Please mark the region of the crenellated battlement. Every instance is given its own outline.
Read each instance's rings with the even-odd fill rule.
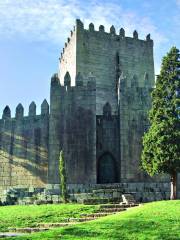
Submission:
[[[41,111],[40,115],[37,115],[36,110],[36,105],[34,101],[29,105],[29,111],[27,116],[25,115],[24,114],[24,108],[22,104],[20,102],[17,106],[15,112],[15,117],[11,117],[11,111],[9,106],[6,106],[3,111],[2,118],[2,120],[11,120],[9,119],[21,120],[25,117],[34,118],[41,116],[48,116],[49,114],[49,105],[46,99],[42,102],[41,107]]]
[[[138,77],[136,74],[130,75],[128,75],[128,76],[123,73],[125,72],[122,72],[119,78],[118,85],[119,86],[117,86],[119,90],[117,91],[121,91],[125,89],[129,91],[131,89],[135,91],[136,91],[135,88],[150,89],[152,89],[152,86],[149,85],[149,77],[147,72],[144,73],[143,81],[143,85],[142,83],[140,84]]]
[[[113,24],[110,28],[109,31],[105,31],[105,29],[104,25],[100,25],[98,29],[99,30],[95,30],[95,27],[93,23],[91,22],[89,25],[88,29],[87,30],[84,26],[84,24],[80,19],[76,19],[76,23],[74,28],[73,31],[70,32],[70,37],[68,37],[66,42],[65,43],[59,59],[60,61],[60,63],[63,58],[63,56],[67,48],[70,44],[72,39],[72,37],[76,36],[78,32],[84,32],[87,34],[92,34],[89,36],[92,36],[94,34],[104,34],[104,38],[106,36],[108,40],[110,38],[111,40],[118,41],[126,40],[130,39],[139,40],[144,42],[153,44],[153,40],[151,39],[150,34],[147,34],[145,40],[141,39],[139,39],[137,30],[134,30],[132,37],[128,36],[125,36],[125,30],[122,28],[121,28],[117,30],[116,29]]]
[[[66,90],[73,88],[73,89],[81,87],[82,88],[83,87],[87,89],[95,89],[96,87],[96,76],[94,76],[92,72],[88,72],[90,73],[86,76],[85,76],[80,72],[77,73],[75,79],[75,86],[72,86],[71,83],[71,78],[69,72],[67,72],[64,78],[64,84],[62,85],[58,77],[58,74],[54,74],[51,79],[51,85],[57,87],[59,86],[61,88],[66,88]],[[149,76],[147,72],[144,72],[143,78],[143,82],[140,84],[139,80],[137,75],[135,74],[130,75],[130,74],[125,75],[122,71],[120,77],[119,75],[118,85],[122,84],[123,86],[130,87],[139,87],[146,88],[150,87],[151,88],[153,86],[149,86]]]
[[[59,79],[58,74],[53,74],[52,78],[51,79],[51,87],[57,89],[55,88],[65,89],[67,91],[71,89],[76,89],[80,88],[83,89],[83,88],[87,90],[95,90],[96,88],[96,78],[93,74],[92,72],[88,72],[90,73],[86,76],[84,76],[79,72],[78,72],[74,80],[75,80],[75,86],[72,86],[71,83],[71,77],[69,73],[70,72],[67,72],[64,77],[64,82],[65,83],[61,84]]]
[[[84,27],[83,21],[82,23],[80,19],[77,19],[76,21],[76,25],[75,30],[78,31],[87,31],[92,33],[93,32],[97,33],[97,32],[115,36],[119,36],[121,37],[116,40],[119,40],[126,37],[125,35],[125,31],[122,27],[120,30],[116,30],[113,24],[109,29],[110,30],[106,32],[105,29],[106,28],[102,25],[100,25],[98,30],[95,30],[95,27],[93,23],[91,23],[90,22],[89,27],[90,28],[86,29]],[[137,39],[138,39],[138,34],[137,30],[134,30],[132,38]],[[150,37],[150,35],[149,33],[146,37],[147,38],[143,41],[152,41]]]
[[[74,29],[70,31],[70,36],[69,36],[64,44],[64,46],[60,54],[59,60],[61,63],[61,59],[62,59],[64,54],[66,50],[72,42],[72,39],[75,38],[76,33],[75,35],[76,30],[75,26]]]
[[[137,30],[132,33],[132,37],[126,36],[125,30],[123,28],[117,29],[112,25],[107,33],[104,26],[100,25],[98,30],[95,30],[95,27],[93,23],[89,23],[89,28],[86,29],[82,21],[77,19],[74,29],[71,34],[66,43],[60,58],[58,78],[59,77],[61,85],[67,85],[76,86],[76,77],[79,71],[83,76],[87,76],[89,72],[93,72],[96,77],[96,82],[98,86],[116,88],[118,79],[122,71],[127,72],[128,70],[130,75],[137,74],[141,86],[143,86],[144,74],[146,72],[148,73],[151,83],[153,79],[153,40],[151,40],[150,34],[147,35],[145,40],[140,39]],[[83,84],[81,79],[77,84],[77,85],[81,86],[88,83],[88,77],[83,77]],[[64,82],[65,75],[67,80]]]

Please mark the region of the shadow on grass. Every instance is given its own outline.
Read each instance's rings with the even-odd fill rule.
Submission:
[[[111,222],[109,221],[99,222],[96,224],[94,222],[86,224],[78,225],[71,227],[65,228],[60,230],[61,239],[104,239],[133,240],[161,240],[180,240],[180,234],[175,233],[170,229],[172,229],[167,221],[167,224],[149,220],[136,220],[138,219],[118,220],[117,221]]]

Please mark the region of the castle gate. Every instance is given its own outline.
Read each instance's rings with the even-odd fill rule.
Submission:
[[[105,153],[98,159],[97,168],[97,183],[101,184],[106,183],[113,183],[117,182],[117,175],[116,164],[115,160],[111,154],[109,153]]]

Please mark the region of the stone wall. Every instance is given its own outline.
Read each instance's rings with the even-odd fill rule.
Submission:
[[[119,121],[119,127],[115,130],[119,132],[119,145],[116,150],[121,153],[116,157],[119,164],[119,180],[124,181],[130,181],[143,180],[147,177],[140,169],[140,158],[142,142],[142,137],[148,126],[147,113],[150,107],[150,94],[154,84],[153,42],[150,38],[149,33],[146,37],[146,41],[138,39],[138,34],[135,30],[132,37],[126,37],[124,29],[120,29],[119,34],[112,25],[109,32],[105,32],[104,26],[99,26],[99,31],[95,30],[93,23],[89,24],[89,29],[84,29],[84,25],[80,20],[76,20],[76,26],[72,34],[73,41],[68,41],[60,62],[60,70],[64,73],[60,76],[63,77],[66,71],[70,73],[75,66],[75,72],[81,74],[84,84],[89,81],[88,76],[91,71],[91,77],[96,77],[96,94],[95,98],[96,104],[96,116],[103,116],[103,108],[107,102],[111,107],[112,116],[116,116]],[[68,81],[69,86],[74,84],[74,78]],[[67,84],[67,79],[65,84],[61,78],[61,82],[65,85]],[[105,139],[101,139],[102,143],[107,141]],[[75,55],[71,54],[75,48]],[[104,148],[103,151],[109,151]],[[73,61],[74,65],[71,64]],[[98,153],[96,159],[98,158]]]
[[[58,75],[60,80],[60,82],[63,86],[64,80],[64,78],[67,72],[69,72],[70,75],[72,80],[72,85],[75,86],[76,68],[76,33],[75,28],[72,32],[71,30],[71,35],[67,40],[67,42],[66,42],[60,57],[59,60],[59,71]]]
[[[8,106],[4,109],[3,117],[0,121],[0,195],[2,194],[4,189],[8,189],[10,187],[28,187],[32,186],[37,187],[43,187],[47,182],[48,154],[48,146],[49,124],[49,108],[48,104],[45,100],[41,106],[41,115],[36,115],[36,106],[34,102],[30,104],[29,111],[29,116],[24,117],[24,111],[23,107],[20,103],[16,109],[16,114],[15,118],[11,118],[11,114],[10,110]]]
[[[60,151],[62,148],[62,146],[60,146],[60,129],[64,129],[64,122],[60,121],[60,107],[61,109],[63,103],[61,101],[60,82],[57,74],[55,74],[51,79],[50,101],[50,111],[49,132],[49,146],[48,167],[48,182],[51,183],[59,183],[59,176],[58,174],[59,162],[58,162]]]
[[[131,87],[127,84],[129,80],[125,76],[121,76],[119,90],[119,98],[120,120],[120,141],[121,163],[121,181],[141,181],[139,180],[145,181],[147,177],[140,169],[140,161],[142,146],[142,137],[149,126],[147,115],[149,109],[151,104],[150,93],[151,95],[152,88],[148,87],[148,85],[145,87],[140,87],[138,80],[135,75],[131,80]],[[148,81],[145,78],[144,81]]]
[[[96,77],[97,81],[96,86],[97,86],[96,93],[96,115],[102,115],[103,107],[107,101],[112,105],[112,114],[118,114],[117,91],[118,80],[122,72],[128,77],[127,85],[131,86],[131,78],[136,75],[140,86],[144,88],[144,76],[146,72],[149,77],[148,83],[151,88],[154,84],[154,73],[153,50],[153,42],[148,35],[145,41],[143,40],[139,40],[137,32],[133,32],[133,37],[126,37],[123,29],[120,30],[120,33],[116,33],[116,29],[112,26],[109,33],[107,33],[102,25],[100,26],[98,31],[95,31],[93,24],[90,24],[88,30],[84,29],[83,23],[77,20],[76,25],[76,45],[77,43],[76,52],[77,57],[76,64],[77,72],[81,72],[81,74],[86,76],[91,71]]]
[[[85,85],[83,85],[83,81],[80,80],[80,76],[77,78],[79,79],[75,86],[61,86],[57,76],[52,77],[51,90],[51,102],[50,125],[50,133],[49,156],[49,183],[59,183],[58,162],[60,149],[64,151],[66,166],[68,183],[96,183],[96,117],[95,113],[96,107],[96,90],[95,79],[90,77],[89,82]]]
[[[102,116],[96,116],[96,150],[97,172],[97,183],[101,183],[104,182],[109,183],[120,182],[120,167],[121,165],[119,147],[119,117],[115,115],[111,115],[111,106],[107,103],[104,107],[104,112]]]
[[[105,184],[69,184],[68,189],[69,189],[69,193],[73,194],[74,193],[88,193],[93,191],[94,190],[98,190],[100,189],[108,192],[111,189],[115,190],[118,189],[122,194],[127,193],[128,193],[132,194],[137,202],[147,202],[163,200],[169,200],[170,198],[170,185],[169,181],[165,182],[166,181],[162,182],[161,181],[157,182],[152,181],[150,182],[125,182],[121,183]],[[180,187],[178,187],[178,198],[180,198]],[[53,186],[51,186],[52,190]],[[54,191],[55,193],[55,188]]]
[[[100,152],[97,145],[96,158],[98,162],[99,155],[109,151],[112,155],[115,154],[118,164],[118,179],[122,181],[139,181],[148,178],[140,169],[140,159],[142,144],[142,137],[148,126],[147,115],[151,103],[150,95],[154,82],[153,42],[148,34],[145,41],[138,39],[138,34],[135,30],[132,37],[126,37],[124,29],[120,29],[119,34],[112,25],[109,32],[105,32],[104,26],[99,26],[99,31],[95,30],[93,23],[89,24],[89,29],[84,29],[84,25],[80,20],[76,20],[76,25],[70,39],[67,43],[60,59],[60,82],[65,85],[69,85],[79,84],[77,78],[71,77],[71,71],[76,72],[77,76],[81,73],[81,80],[85,85],[89,81],[89,77],[96,78],[96,86],[95,97],[96,111],[95,113],[100,119],[103,114],[103,109],[106,103],[110,104],[112,116],[117,116],[116,121],[119,121],[119,126],[116,128],[117,134],[115,142],[119,142],[119,147],[115,144],[117,152],[121,154],[113,153],[114,149],[108,150],[106,138],[103,135],[101,141],[104,146]],[[54,90],[55,98],[57,93],[58,99],[61,103],[61,107],[57,107],[54,112],[57,120],[60,116],[57,112],[63,107],[64,96],[62,102],[58,90]],[[112,131],[108,141],[114,143],[114,136]],[[61,120],[61,126],[57,126],[57,130],[65,127]],[[97,124],[97,134],[96,139],[98,139],[99,129]],[[54,99],[52,105],[57,106]],[[74,117],[71,111],[71,119]],[[58,119],[55,125],[59,124]]]
[[[59,73],[59,78],[62,85],[64,82],[64,76],[68,71],[72,80],[71,86],[75,86],[75,77],[80,71],[84,78],[84,82],[88,81],[86,77],[91,71],[93,75],[95,75],[97,80],[96,87],[96,114],[101,115],[104,104],[108,101],[111,105],[113,114],[118,114],[117,93],[117,86],[119,77],[122,72],[128,76],[128,81],[127,83],[130,87],[132,75],[136,74],[140,87],[144,86],[144,74],[147,73],[149,77],[149,81],[148,83],[151,88],[154,84],[154,72],[153,49],[153,42],[150,38],[150,35],[147,35],[146,40],[140,40],[136,31],[135,30],[132,37],[126,37],[124,30],[122,28],[118,34],[113,26],[112,26],[109,33],[105,32],[104,26],[100,26],[98,31],[94,30],[94,25],[91,23],[88,30],[84,28],[83,24],[80,20],[76,20],[76,25],[73,31],[71,31],[71,36],[67,41],[60,58]]]

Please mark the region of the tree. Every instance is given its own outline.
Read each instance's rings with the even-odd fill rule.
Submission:
[[[61,195],[64,203],[68,202],[67,201],[67,193],[66,178],[66,173],[65,166],[64,155],[63,151],[60,151],[59,164],[59,169],[60,181],[60,185]]]
[[[164,57],[162,63],[161,68],[160,75],[157,76],[155,88],[152,92],[152,107],[149,113],[150,128],[145,134],[143,138],[143,148],[141,160],[141,164],[143,169],[151,176],[160,173],[165,173],[170,174],[171,180],[171,194],[170,199],[177,199],[177,174],[180,170],[180,55],[179,51],[176,47],[172,47],[168,54]]]

